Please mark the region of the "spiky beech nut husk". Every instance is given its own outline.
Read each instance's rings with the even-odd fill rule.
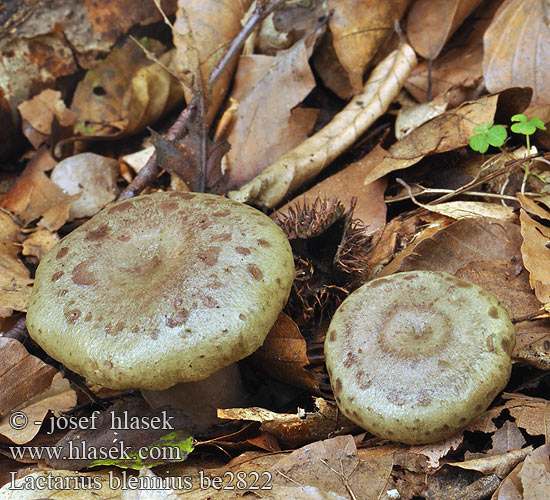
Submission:
[[[332,387],[339,407],[347,417],[366,430],[382,438],[412,444],[434,442],[446,438],[463,428],[486,409],[497,394],[505,387],[511,372],[511,354],[515,344],[515,332],[507,313],[495,297],[482,288],[443,272],[410,271],[373,280],[353,292],[337,310],[330,324],[325,341],[325,356]]]
[[[30,335],[52,357],[92,382],[115,389],[134,388],[157,390],[170,387],[177,383],[200,380],[255,351],[262,343],[285,303],[294,277],[293,257],[288,241],[280,228],[266,216],[254,208],[216,195],[178,192],[169,192],[140,196],[111,205],[64,238],[44,258],[37,269],[35,283],[28,309],[27,324]]]

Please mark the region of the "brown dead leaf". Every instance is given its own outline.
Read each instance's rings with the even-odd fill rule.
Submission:
[[[287,214],[290,206],[307,203],[312,203],[316,198],[325,199],[333,198],[338,200],[349,210],[351,206],[352,199],[356,198],[356,204],[353,213],[353,217],[360,220],[365,225],[367,233],[371,234],[383,226],[386,220],[386,205],[384,201],[384,194],[387,183],[383,178],[365,186],[362,181],[368,173],[384,156],[387,152],[378,144],[370,154],[348,166],[339,172],[318,183],[313,187],[279,209],[276,214],[280,215]]]
[[[309,363],[307,352],[307,344],[295,322],[284,313],[280,313],[274,325],[271,329],[263,344],[250,358],[259,368],[273,378],[295,386],[304,388],[313,393],[319,393],[319,381],[306,367]]]
[[[241,21],[253,0],[178,0],[178,9],[174,26],[174,43],[176,47],[175,63],[174,68],[183,75],[188,87],[185,91],[187,103],[193,98],[193,91],[200,91],[197,81],[192,82],[189,76],[193,75],[195,79],[201,78],[202,93],[205,95],[208,109],[206,119],[207,126],[211,123],[229,87],[234,69],[237,63],[236,59],[230,64],[213,89],[209,85],[210,74],[223,55],[228,45],[241,29]],[[200,75],[196,74],[200,67]]]
[[[50,89],[46,89],[32,99],[21,103],[18,107],[23,123],[23,132],[36,150],[46,141],[52,132],[51,126],[55,116],[60,126],[67,127],[74,125],[76,118],[76,114],[67,108],[61,97],[61,92]]]
[[[316,85],[308,61],[314,46],[315,38],[307,40],[301,40],[290,49],[278,53],[275,57],[262,55],[241,56],[231,97],[240,103],[227,139],[232,147],[226,156],[227,164],[227,189],[237,189],[260,173],[263,169],[305,140],[312,129],[317,116],[317,110],[296,108]]]
[[[84,0],[90,21],[96,33],[100,35],[102,39],[109,40],[112,44],[122,34],[127,32],[133,25],[147,25],[161,20],[161,16],[154,4],[149,0]],[[176,9],[176,0],[161,0],[161,8],[166,15],[170,15],[174,13]]]
[[[0,364],[1,368],[0,377],[0,417],[4,417],[8,412],[25,403],[48,387],[57,371],[54,367],[45,363],[38,358],[31,355],[19,341],[9,338],[0,338]]]
[[[393,52],[374,69],[364,87],[363,93],[358,95],[322,129],[272,164],[257,177],[237,191],[230,192],[228,196],[238,201],[256,203],[271,207],[277,205],[286,195],[317,175],[326,166],[350,146],[387,108],[400,89],[402,84],[416,63],[416,57],[409,45],[403,44],[399,50]]]
[[[441,459],[451,452],[458,449],[462,444],[464,440],[463,432],[459,432],[448,438],[442,441],[425,445],[411,446],[410,452],[422,455],[428,458],[428,465],[434,469],[438,467]]]
[[[375,0],[329,0],[329,9],[332,14],[329,21],[329,27],[332,34],[334,50],[342,66],[347,72],[351,86],[357,93],[363,89],[363,74],[367,66],[385,40],[389,38],[393,32],[395,22],[400,20],[408,5],[410,0],[390,0],[382,2]]]
[[[495,474],[501,479],[507,476],[510,472],[519,462],[523,461],[528,454],[533,451],[533,446],[526,446],[528,447],[518,450],[512,450],[501,454],[488,456],[484,458],[473,459],[462,462],[457,462],[449,463],[448,465],[470,470],[475,470],[484,474],[484,475]]]
[[[129,135],[140,131],[154,123],[166,112],[182,101],[183,93],[180,83],[161,66],[149,60],[140,46],[129,38],[122,46],[114,48],[109,55],[94,68],[88,71],[84,78],[78,85],[73,98],[71,108],[78,116],[77,129],[89,135]],[[140,40],[144,47],[165,65],[169,66],[173,52],[161,55],[165,50],[164,46],[156,40],[147,38]]]
[[[261,422],[261,430],[271,434],[293,447],[326,438],[336,431],[340,432],[344,430],[348,432],[357,427],[342,415],[334,402],[327,401],[322,398],[314,398],[316,412],[309,412],[299,409],[297,414],[284,414],[257,407],[243,408],[218,409],[218,418],[238,420],[247,420]]]
[[[271,469],[274,475],[274,484],[278,486],[313,486],[325,492],[332,492],[347,498],[351,495],[362,499],[379,498],[390,476],[394,463],[393,454],[389,453],[371,458],[359,458],[356,446],[351,435],[347,435],[313,443],[297,450],[277,462]]]
[[[550,220],[550,214],[530,200],[522,197],[519,198],[523,208],[520,212],[521,232],[523,238],[523,242],[521,248],[524,265],[528,269],[530,277],[530,283],[539,301],[543,303],[546,309],[550,309],[550,273],[549,269],[550,259],[550,250],[547,246],[550,240],[550,229],[544,225],[536,221],[527,214],[526,210],[533,214],[546,220]]]
[[[434,213],[427,212],[421,216],[417,214],[405,214],[395,217],[380,230],[375,232],[372,236],[371,248],[366,257],[366,265],[370,272],[368,276],[375,277],[382,268],[395,258],[395,265],[397,265],[397,260],[405,257],[406,253],[402,250],[406,249],[412,243],[417,244],[424,239],[431,237],[440,230],[449,225],[455,222],[454,220]]]
[[[330,31],[327,31],[320,41],[318,46],[314,52],[312,59],[312,65],[323,82],[325,86],[334,92],[340,99],[347,100],[351,99],[354,95],[354,91],[351,86],[348,75],[338,60],[332,41],[332,35]]]
[[[18,257],[19,249],[19,243],[23,238],[20,228],[9,214],[4,210],[0,209],[0,317],[8,317],[12,315],[13,310],[21,311],[25,311],[31,293],[33,280],[30,277],[29,269],[22,263]]]
[[[27,165],[15,184],[5,195],[0,203],[1,207],[12,212],[26,225],[42,216],[40,225],[52,231],[59,229],[67,221],[69,208],[72,203],[79,195],[72,196],[67,194],[47,177],[42,170],[44,161],[48,162],[49,153],[45,149],[41,149]]]
[[[28,236],[23,243],[22,250],[22,254],[26,256],[32,256],[36,257],[38,261],[41,261],[43,257],[59,240],[59,236],[55,233],[46,229],[39,228]]]
[[[9,416],[0,419],[0,437],[6,438],[11,442],[19,445],[27,443],[33,439],[39,431],[43,421],[46,416],[51,411],[57,416],[74,408],[77,398],[75,391],[71,388],[68,380],[63,378],[60,373],[56,373],[51,382],[51,385],[16,410],[22,412],[24,416],[20,414],[17,418],[16,423],[21,424],[28,419],[28,424],[24,427],[18,430],[11,425]],[[34,458],[33,462],[37,462]]]
[[[545,0],[506,0],[498,10],[484,36],[484,47],[483,68],[485,85],[489,91],[494,92],[518,85],[532,87],[533,93],[532,106],[550,104],[549,66],[545,63],[550,57],[550,32],[548,28],[548,18],[546,17]]]
[[[429,0],[416,0],[408,13],[407,20],[407,36],[416,52],[426,59],[435,59],[439,54],[450,37],[475,8],[480,4],[482,0],[446,0],[440,1],[436,4]]]
[[[543,445],[533,451],[525,460],[520,473],[521,481],[523,488],[523,500],[544,500],[548,498],[548,493],[550,490],[550,461],[549,457],[550,451],[550,445]]]

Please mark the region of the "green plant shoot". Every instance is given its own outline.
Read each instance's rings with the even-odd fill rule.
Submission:
[[[477,126],[473,130],[478,133],[472,136],[469,143],[473,150],[483,154],[488,150],[489,146],[501,147],[504,143],[507,137],[507,131],[505,127],[501,125],[494,125],[493,121],[489,122],[489,123]]]
[[[511,122],[516,122],[511,125],[512,132],[525,135],[526,137],[526,141],[527,155],[530,155],[531,148],[530,141],[530,136],[535,133],[537,129],[546,130],[545,124],[537,117],[533,117],[528,120],[524,114],[516,114],[511,117]],[[521,190],[522,195],[524,192],[526,183],[529,173],[530,161],[527,161],[525,165],[525,171],[522,183]]]

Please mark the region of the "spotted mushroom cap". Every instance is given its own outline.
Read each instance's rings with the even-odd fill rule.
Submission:
[[[216,195],[178,192],[145,195],[111,205],[64,238],[44,257],[37,270],[35,283],[28,309],[27,324],[30,335],[49,355],[92,382],[114,389],[137,388],[153,390],[165,389],[177,383],[204,379],[217,370],[249,355],[261,345],[287,299],[294,276],[293,258],[289,243],[282,231],[271,219],[252,207]]]
[[[496,298],[484,289],[443,272],[411,271],[373,280],[359,288],[344,301],[332,319],[325,342],[325,356],[332,387],[339,407],[347,417],[363,428],[382,438],[411,444],[435,442],[455,433],[484,411],[499,392],[505,387],[511,372],[511,354],[515,344],[515,332],[509,317]]]

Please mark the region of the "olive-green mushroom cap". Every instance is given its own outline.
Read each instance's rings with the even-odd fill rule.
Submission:
[[[215,195],[194,193],[170,192],[140,196],[111,205],[65,237],[47,253],[38,267],[27,316],[29,334],[49,355],[92,382],[114,389],[134,388],[160,390],[182,382],[201,380],[218,370],[252,353],[261,345],[286,301],[294,278],[294,266],[291,248],[283,232],[271,219],[252,207]]]
[[[412,444],[435,442],[448,437],[463,428],[486,409],[497,394],[505,387],[511,372],[511,354],[515,344],[515,332],[507,313],[495,297],[482,288],[443,272],[411,271],[373,280],[359,288],[344,301],[336,312],[328,329],[325,346],[327,368],[338,406],[347,417],[366,430],[382,438]]]

